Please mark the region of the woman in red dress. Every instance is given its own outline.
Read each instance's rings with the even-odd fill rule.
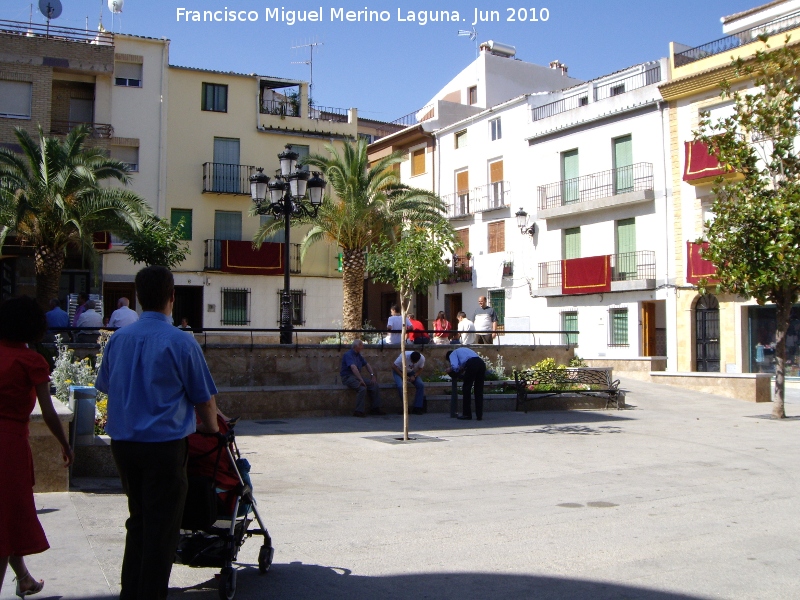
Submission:
[[[439,311],[436,319],[434,322],[434,332],[433,340],[434,344],[450,344],[450,339],[452,334],[447,332],[452,329],[450,322],[446,319],[444,311]]]
[[[48,363],[41,355],[28,348],[26,344],[40,340],[47,328],[44,312],[33,299],[26,296],[8,300],[0,306],[0,457],[0,574],[0,590],[4,579],[7,565],[10,564],[16,575],[16,594],[20,597],[36,594],[43,588],[44,582],[35,580],[27,570],[23,557],[48,550],[49,545],[36,513],[33,494],[34,477],[32,456],[28,438],[28,422],[38,397],[44,421],[61,446],[65,467],[73,462],[73,454],[52,402]]]

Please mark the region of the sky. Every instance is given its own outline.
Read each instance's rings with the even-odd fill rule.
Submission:
[[[549,0],[545,3],[531,2],[523,9],[520,0],[459,2],[446,0],[377,2],[336,0],[272,3],[267,0],[124,0],[123,12],[113,19],[114,32],[170,39],[170,64],[309,80],[309,65],[299,64],[309,60],[309,47],[296,47],[315,42],[314,53],[313,101],[318,105],[342,108],[357,107],[361,117],[390,121],[422,108],[444,85],[476,57],[475,41],[457,35],[459,30],[471,30],[476,10],[490,18],[495,10],[500,21],[480,21],[475,26],[478,42],[490,40],[515,46],[519,60],[545,65],[556,59],[568,65],[570,76],[586,80],[638,63],[667,56],[670,40],[694,46],[723,37],[719,18],[759,5],[767,0]],[[54,23],[65,26],[96,29],[102,12],[104,28],[112,30],[112,16],[105,0],[62,0],[63,12]],[[179,8],[191,11],[234,11],[246,19],[250,10],[257,21],[188,22],[177,17]],[[0,19],[27,21],[31,11],[31,0],[0,0]],[[373,11],[390,20],[350,22],[333,18],[340,11],[344,18],[347,11]],[[428,22],[422,26],[419,14],[458,11],[461,22]],[[286,11],[321,11],[323,22],[290,22]],[[45,22],[34,1],[33,22]],[[278,20],[266,20],[267,11],[276,9]],[[414,12],[415,22],[408,19],[408,11]]]

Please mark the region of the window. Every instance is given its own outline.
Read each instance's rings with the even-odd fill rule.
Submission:
[[[123,163],[133,172],[139,172],[139,146],[110,146],[110,157]]]
[[[624,83],[611,87],[610,90],[610,96],[615,96],[620,95],[625,93],[625,85]]]
[[[142,87],[142,64],[119,62],[115,64],[114,78],[115,77],[115,86],[136,87]]]
[[[461,242],[461,246],[456,249],[457,256],[466,260],[466,256],[469,252],[469,228],[465,228],[463,229],[459,229],[455,231],[457,238]]]
[[[489,301],[490,305],[494,310],[496,314],[498,327],[504,326],[505,308],[505,290],[494,290],[489,292]]]
[[[310,146],[306,145],[302,145],[292,144],[291,146],[292,150],[298,154],[298,166],[299,170],[307,172],[309,171],[309,167],[306,165],[301,165],[302,161],[310,155]]]
[[[505,252],[505,221],[500,221],[496,222],[488,223],[488,252],[490,253]]]
[[[583,96],[578,99],[579,106],[586,106],[589,104],[589,100],[588,96]]]
[[[626,347],[629,345],[628,340],[628,308],[611,308],[609,311],[609,346],[622,347]]]
[[[581,236],[580,227],[563,229],[563,256],[565,260],[573,259],[581,257]]]
[[[454,144],[456,149],[462,148],[466,147],[468,138],[467,137],[467,130],[461,130],[463,131],[456,132],[454,136]]]
[[[474,105],[478,103],[477,86],[473,86],[468,88],[467,93],[468,105]]]
[[[249,303],[250,289],[240,289],[224,288],[221,290],[222,298],[222,307],[223,311],[222,322],[223,325],[246,325],[250,323],[249,312]]]
[[[489,208],[499,208],[505,206],[504,182],[503,177],[503,160],[498,160],[489,164],[489,179],[490,183],[488,192]]]
[[[227,240],[242,241],[242,213],[233,211],[215,211],[214,232],[214,240]]]
[[[580,200],[579,178],[579,151],[576,149],[561,153],[562,197],[562,205],[571,204]]]
[[[425,148],[420,148],[412,152],[411,161],[411,175],[416,176],[425,173],[426,165]]]
[[[469,214],[470,210],[469,203],[469,174],[467,170],[456,173],[456,193],[457,199],[454,214],[454,216]]]
[[[304,305],[305,291],[301,290],[290,290],[290,292],[292,303],[292,325],[305,325],[304,312]],[[281,323],[281,306],[282,290],[278,290],[278,323]]]
[[[181,236],[181,240],[192,240],[192,209],[177,209],[173,208],[171,211],[171,225],[174,227],[178,225],[183,218],[183,228]]]
[[[502,138],[501,118],[498,117],[489,121],[490,127],[490,137],[493,142]]]
[[[24,82],[0,80],[0,117],[23,118],[31,118],[32,83],[28,82]]]
[[[220,84],[202,83],[202,110],[206,111],[227,112],[227,108],[228,86]]]
[[[562,331],[578,331],[578,311],[565,311],[561,313],[561,327]],[[578,333],[567,333],[562,335],[562,345],[571,346],[577,346],[578,342]]]

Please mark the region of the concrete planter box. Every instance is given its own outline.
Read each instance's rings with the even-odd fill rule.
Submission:
[[[48,428],[43,419],[38,400],[31,415],[29,426],[30,434],[29,440],[33,457],[35,481],[34,493],[48,492],[69,492],[69,469],[65,468],[62,458],[60,445]],[[73,420],[73,412],[56,398],[51,398],[65,432],[68,436],[69,423]]]

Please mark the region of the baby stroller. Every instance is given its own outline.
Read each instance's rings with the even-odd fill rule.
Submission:
[[[232,566],[245,539],[256,535],[265,537],[258,556],[258,566],[261,574],[267,573],[271,565],[274,552],[270,536],[258,511],[249,476],[250,465],[246,459],[242,458],[235,440],[234,428],[238,418],[227,421],[218,416],[220,432],[216,434],[193,433],[189,438],[189,459],[188,463],[189,485],[175,562],[193,567],[219,567],[219,597],[224,600],[232,600],[235,596],[237,570]],[[260,528],[249,528],[254,518]]]

